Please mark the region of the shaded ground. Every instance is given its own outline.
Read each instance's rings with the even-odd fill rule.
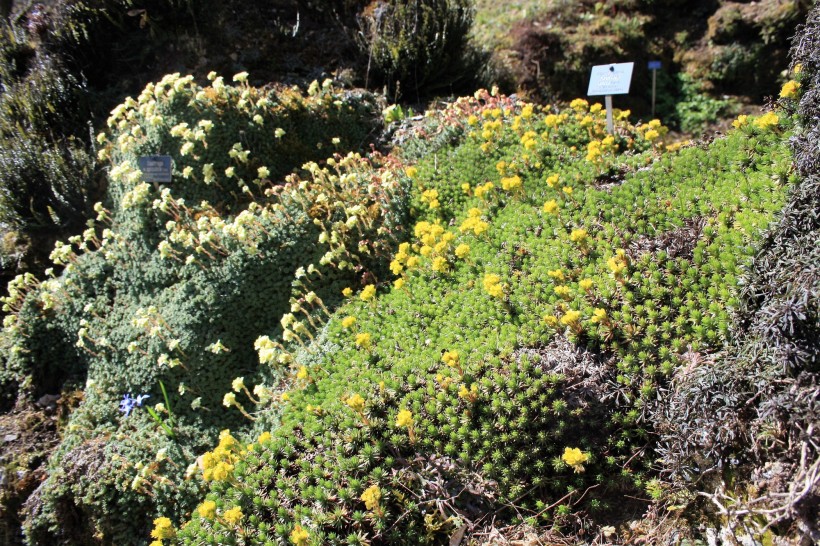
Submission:
[[[67,416],[68,411],[79,402],[82,393],[76,392],[66,396],[48,395],[43,397],[35,404],[17,408],[0,416],[0,542],[8,546],[22,544],[19,514],[19,509],[46,476],[45,465],[50,453],[60,442],[59,425]]]

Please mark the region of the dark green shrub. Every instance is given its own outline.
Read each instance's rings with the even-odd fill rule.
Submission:
[[[377,0],[370,3],[360,15],[361,30],[359,44],[362,55],[367,57],[368,82],[386,85],[394,96],[410,96],[444,90],[453,85],[456,80],[466,77],[464,59],[468,34],[473,18],[472,0]]]
[[[79,228],[89,214],[91,201],[99,195],[94,189],[94,162],[89,145],[90,132],[84,98],[85,86],[65,70],[61,63],[48,57],[40,57],[27,42],[21,31],[4,26],[0,40],[0,76],[4,89],[0,99],[0,220],[6,227],[30,234],[37,232],[57,233]]]

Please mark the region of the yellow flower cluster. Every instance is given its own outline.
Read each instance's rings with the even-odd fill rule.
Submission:
[[[544,117],[544,122],[548,129],[553,129],[566,122],[569,116],[565,113],[560,114],[549,114]]]
[[[619,278],[628,267],[628,257],[623,249],[617,249],[615,256],[611,257],[607,260],[607,265],[615,278]]]
[[[476,186],[474,190],[474,195],[482,200],[495,186],[492,182],[486,182],[485,184],[481,184]]]
[[[211,500],[207,500],[201,503],[197,509],[198,514],[205,519],[211,519],[215,518],[217,506],[215,502]]]
[[[521,178],[517,175],[514,176],[501,178],[501,182],[502,188],[506,191],[511,191],[519,189],[522,187],[522,183]]]
[[[355,316],[347,316],[342,319],[341,323],[343,328],[349,329],[350,328],[355,324],[356,320],[357,320]]]
[[[527,150],[532,150],[536,147],[538,134],[534,131],[527,131],[522,136],[520,140],[523,147]]]
[[[564,285],[559,285],[554,288],[555,294],[564,299],[568,300],[572,298],[571,290],[568,286]]]
[[[778,115],[770,111],[754,120],[753,125],[758,128],[764,130],[771,127],[777,126],[779,119]]]
[[[470,403],[474,403],[478,398],[478,387],[476,383],[473,383],[469,389],[463,383],[459,389],[458,396],[463,399]]]
[[[571,241],[582,245],[586,243],[588,238],[588,233],[586,229],[581,228],[575,229],[571,232],[570,237]]]
[[[551,278],[552,278],[560,282],[564,281],[566,277],[561,269],[555,269],[557,270],[552,270],[548,271],[547,275]]]
[[[366,508],[374,511],[378,509],[382,494],[380,488],[374,484],[366,489],[362,494],[360,498],[365,504]]]
[[[347,405],[357,413],[362,413],[365,405],[365,401],[363,397],[357,393],[355,393],[344,401],[346,405]]]
[[[637,126],[636,130],[645,140],[654,141],[664,136],[668,133],[668,128],[662,125],[659,119],[653,119],[647,123]]]
[[[489,228],[489,224],[481,219],[481,210],[477,208],[471,208],[468,212],[468,217],[459,227],[459,231],[462,233],[472,231],[474,235],[478,236],[485,232]]]
[[[160,540],[174,538],[176,534],[170,519],[166,517],[160,517],[153,520],[154,527],[150,535],[153,538]]]
[[[596,308],[593,312],[593,316],[590,318],[590,322],[595,323],[606,323],[608,319],[607,314],[605,309],[600,308]]]
[[[496,298],[500,298],[504,296],[504,288],[501,282],[501,277],[495,274],[489,273],[484,275],[483,286],[486,292],[491,296]]]
[[[618,146],[615,142],[613,135],[609,135],[600,140],[593,140],[588,143],[587,150],[586,160],[593,163],[601,161],[604,154],[617,151]]]
[[[404,410],[400,410],[397,416],[396,425],[403,428],[409,428],[413,427],[414,422],[412,412],[406,409],[402,409]]]
[[[371,335],[367,332],[357,333],[355,339],[355,345],[364,349],[370,348],[372,341]]]
[[[800,83],[794,80],[790,80],[783,85],[780,92],[780,98],[795,98],[801,85]]]
[[[434,209],[439,208],[440,204],[438,197],[439,197],[439,192],[435,189],[429,189],[422,192],[421,197],[421,202],[428,204],[430,209]]]
[[[294,546],[307,546],[309,537],[309,532],[298,524],[295,524],[294,528],[289,537]]]
[[[359,296],[362,301],[369,301],[373,299],[375,295],[376,291],[376,287],[372,284],[368,284],[361,292]]]
[[[578,448],[572,448],[566,447],[564,452],[561,457],[563,462],[572,467],[575,472],[579,473],[584,471],[583,463],[586,463],[589,459],[589,455],[583,452]]]
[[[550,214],[557,214],[559,210],[559,206],[556,200],[552,199],[544,203],[543,208],[543,212]]]
[[[481,137],[486,140],[491,140],[494,134],[501,131],[502,127],[502,123],[501,120],[496,120],[492,121],[488,121],[483,124],[482,129]]]
[[[732,126],[737,129],[739,129],[743,127],[748,124],[748,115],[739,115],[737,119],[732,122]]]
[[[453,350],[454,351],[445,351],[442,356],[441,361],[447,365],[454,368],[459,366],[460,359],[460,355],[457,351]]]
[[[227,480],[232,474],[234,467],[234,463],[242,457],[245,451],[243,446],[231,435],[230,430],[225,429],[220,434],[219,444],[213,451],[207,452],[201,457],[201,466],[203,470],[203,480],[208,481],[215,480],[220,481]]]
[[[234,525],[238,525],[244,516],[240,507],[236,506],[226,511],[222,514],[223,519],[229,524]]]

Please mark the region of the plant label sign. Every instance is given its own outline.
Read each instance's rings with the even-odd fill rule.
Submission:
[[[157,155],[155,156],[143,156],[138,159],[138,167],[142,173],[142,177],[145,182],[168,183],[172,183],[172,157],[165,155]]]
[[[662,62],[658,60],[650,60],[647,65],[649,70],[660,70],[662,67]]]
[[[594,66],[592,69],[587,95],[592,96],[626,94],[629,92],[634,62],[622,63]]]

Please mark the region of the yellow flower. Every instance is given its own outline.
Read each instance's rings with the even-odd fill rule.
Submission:
[[[570,102],[570,108],[579,112],[583,112],[587,111],[588,105],[589,104],[587,100],[579,98],[577,98]]]
[[[571,232],[570,237],[570,241],[582,244],[585,243],[588,237],[588,233],[586,229],[580,228],[581,229],[576,229]]]
[[[615,277],[620,277],[626,269],[628,264],[626,256],[623,250],[620,249],[616,252],[616,256],[611,257],[607,260],[607,264],[610,269]]]
[[[410,166],[405,169],[405,173],[408,177],[412,179],[416,177],[418,173],[418,169],[414,166]]]
[[[466,244],[459,244],[455,250],[455,254],[458,258],[462,259],[469,255],[470,251],[470,246]]]
[[[796,97],[798,93],[798,89],[801,87],[800,83],[794,80],[790,80],[783,85],[781,89],[780,96],[782,98],[792,98]]]
[[[198,506],[197,510],[200,516],[205,519],[211,519],[215,516],[216,510],[216,502],[209,500],[207,500]]]
[[[352,294],[353,293],[352,288],[348,287],[346,287],[346,288],[342,290],[342,294],[346,297],[350,297]]]
[[[441,360],[447,365],[451,367],[457,367],[459,364],[460,357],[458,352],[454,350],[455,351],[445,351],[442,356]]]
[[[573,192],[573,188],[570,186],[564,186],[562,189],[562,190],[566,195],[571,196]]]
[[[493,297],[499,298],[504,296],[503,286],[500,283],[501,279],[498,275],[490,273],[484,275],[483,284],[485,291]]]
[[[222,481],[226,480],[230,476],[232,472],[234,467],[230,464],[225,462],[219,462],[212,470],[212,479],[218,481]]]
[[[556,316],[552,315],[545,315],[543,318],[545,323],[552,327],[558,326],[559,320]]]
[[[298,380],[302,380],[307,379],[309,375],[308,370],[305,366],[300,366],[296,376]]]
[[[433,259],[432,268],[434,271],[443,273],[447,271],[449,266],[447,260],[443,257],[440,256]]]
[[[590,279],[583,279],[579,281],[579,286],[582,290],[587,291],[589,291],[592,287],[594,285],[594,281]]]
[[[550,214],[554,214],[558,212],[559,208],[557,201],[553,199],[544,203],[543,208],[543,212]]]
[[[399,274],[403,271],[404,267],[398,259],[391,261],[389,266],[391,271],[394,275],[398,275]]]
[[[656,140],[660,135],[658,131],[654,129],[650,129],[645,132],[644,137],[646,140],[651,141]]]
[[[169,539],[175,537],[175,533],[170,519],[166,517],[159,517],[154,520],[154,528],[151,532],[150,537],[158,539]]]
[[[529,119],[533,114],[533,110],[534,108],[533,104],[527,104],[522,108],[521,112],[521,116],[525,119]]]
[[[506,191],[510,191],[522,187],[522,182],[519,176],[515,175],[516,176],[502,178],[501,181],[502,188]]]
[[[363,502],[368,510],[376,510],[379,506],[379,502],[381,498],[381,492],[379,486],[374,484],[365,490],[360,497]]]
[[[558,285],[554,289],[555,294],[562,298],[567,299],[571,298],[571,290],[568,286],[564,285]]]
[[[294,546],[307,546],[309,537],[310,536],[307,530],[306,530],[297,523],[290,535],[290,539]]]
[[[567,465],[573,468],[576,473],[584,472],[583,464],[589,460],[589,456],[578,448],[572,448],[566,447],[564,452],[561,458]]]
[[[742,127],[746,125],[748,121],[748,116],[746,115],[739,115],[737,119],[732,122],[732,126],[737,129]]]
[[[573,310],[568,310],[561,318],[561,323],[567,326],[574,326],[578,324],[580,317],[580,312]]]
[[[342,319],[341,323],[344,328],[349,328],[353,326],[357,320],[355,316],[347,316]]]
[[[223,513],[223,519],[227,522],[232,525],[236,525],[242,520],[243,516],[242,511],[240,507],[236,506],[228,510]]]
[[[370,347],[371,343],[371,337],[369,333],[365,332],[364,333],[360,333],[356,335],[355,342],[356,346],[361,347],[366,349]]]
[[[398,290],[402,288],[403,287],[405,283],[405,279],[403,278],[398,278],[393,282],[394,289]]]
[[[475,126],[478,122],[478,118],[474,115],[470,115],[468,118],[467,122],[469,126]]]
[[[372,299],[375,295],[376,291],[375,285],[371,284],[367,284],[360,294],[360,299],[363,301],[368,301]]]
[[[753,124],[760,129],[765,129],[777,125],[779,121],[779,117],[773,112],[769,112],[765,114],[754,120]]]
[[[399,411],[397,418],[396,425],[400,427],[408,428],[412,427],[414,423],[413,418],[412,412],[409,410],[404,409],[404,410]]]
[[[462,191],[467,195],[469,195],[471,191],[471,187],[469,183],[462,183],[461,186]]]
[[[265,431],[259,435],[258,440],[257,440],[259,444],[261,444],[265,442],[270,441],[272,437],[270,432]]]
[[[461,384],[458,394],[459,397],[473,404],[478,398],[478,388],[476,383],[473,383],[469,389],[463,384]]]
[[[606,322],[607,318],[607,314],[605,309],[600,308],[596,308],[593,312],[593,316],[591,317],[590,322],[595,323],[599,323]]]
[[[358,413],[360,413],[364,410],[365,401],[363,397],[357,393],[355,393],[344,402],[352,409]]]
[[[558,280],[556,281],[562,282],[565,280],[565,276],[562,270],[560,269],[555,269],[557,270],[552,270],[548,271],[547,275],[552,278]]]

